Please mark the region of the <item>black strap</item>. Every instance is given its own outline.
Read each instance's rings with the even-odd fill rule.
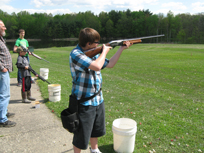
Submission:
[[[97,95],[99,94],[102,89],[100,87],[100,90],[92,96],[91,97],[83,98],[77,101],[80,103],[87,101],[93,98]]]

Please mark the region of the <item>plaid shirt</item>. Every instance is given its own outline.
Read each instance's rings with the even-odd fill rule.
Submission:
[[[92,62],[94,60],[100,56],[98,55],[97,55],[91,59],[84,54],[81,47],[78,44],[77,47],[72,50],[70,54],[69,61],[72,78],[73,79],[72,84],[73,82],[72,89],[72,95],[74,95],[76,96],[78,100],[82,98],[85,98],[90,97],[99,91],[102,86],[102,78],[101,71],[94,71],[88,68]],[[83,103],[82,104],[86,106],[90,105],[95,106],[97,106],[104,101],[102,93],[102,90],[99,94],[92,99],[87,101]],[[108,65],[109,61],[107,58],[104,63],[103,68],[104,68]]]
[[[9,50],[6,45],[4,40],[0,35],[0,71],[1,71],[5,68],[7,68],[9,72],[12,72],[12,60]]]

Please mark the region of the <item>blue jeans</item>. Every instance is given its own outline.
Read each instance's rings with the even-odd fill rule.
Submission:
[[[0,70],[0,123],[3,123],[7,121],[8,120],[6,115],[7,113],[7,108],[9,103],[10,97],[10,76],[8,71],[6,72],[1,72]]]
[[[21,72],[18,68],[17,77],[18,84],[19,83],[23,82],[22,81]],[[28,61],[29,63],[29,56],[26,56]]]

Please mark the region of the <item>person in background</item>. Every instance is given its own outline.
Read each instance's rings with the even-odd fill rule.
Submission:
[[[0,20],[0,127],[12,127],[16,125],[16,123],[7,119],[10,117],[12,117],[16,114],[12,113],[9,113],[7,108],[10,100],[10,77],[9,72],[12,72],[12,59],[8,48],[7,47],[3,38],[6,34],[5,29],[6,31],[6,28],[2,20]]]
[[[78,129],[74,133],[72,145],[73,143],[74,153],[80,153],[82,149],[87,149],[90,140],[91,147],[90,150],[91,153],[101,153],[98,147],[98,137],[105,135],[105,111],[104,100],[101,89],[102,87],[102,79],[101,70],[105,68],[113,68],[117,62],[124,49],[128,48],[132,45],[128,40],[125,46],[121,46],[118,50],[109,61],[106,57],[111,47],[107,46],[103,44],[102,53],[95,56],[91,58],[85,55],[84,51],[94,48],[98,46],[100,40],[100,36],[98,32],[91,28],[85,28],[80,31],[79,38],[79,44],[71,52],[69,58],[70,69],[72,78],[72,95],[78,100],[90,97],[98,93],[94,98],[79,104],[78,109],[78,114],[80,125]]]
[[[24,38],[25,36],[25,31],[24,29],[20,29],[19,32],[19,37],[16,41],[13,49],[14,52],[17,52],[17,48],[22,45],[26,47],[26,48],[30,46],[29,45],[28,41]],[[22,79],[20,70],[18,68],[17,78],[17,82],[18,80],[17,86],[21,86],[22,82]],[[29,56],[27,52],[25,56],[27,58],[28,62],[30,62],[29,60]],[[31,83],[35,83],[34,80],[33,81],[31,77]]]

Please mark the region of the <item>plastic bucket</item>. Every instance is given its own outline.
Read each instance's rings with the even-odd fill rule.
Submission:
[[[135,143],[135,137],[137,130],[137,125],[136,121],[133,120],[128,118],[119,118],[114,120],[112,125],[113,137],[114,144],[113,144],[115,152],[120,153],[132,153],[134,151]]]
[[[46,81],[48,78],[49,69],[47,68],[40,68],[40,76],[42,76]]]
[[[51,84],[49,85],[48,85],[49,99],[49,101],[54,102],[60,101],[61,99],[61,85],[59,84]]]

